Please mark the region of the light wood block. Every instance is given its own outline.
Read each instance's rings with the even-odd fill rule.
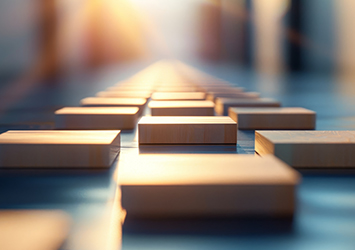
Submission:
[[[186,101],[201,100],[205,100],[206,96],[207,95],[203,92],[156,92],[152,94],[151,98],[152,100],[161,101],[169,101],[182,100]]]
[[[158,87],[156,90],[156,92],[193,92],[197,91],[197,87],[191,86],[161,86],[163,87]]]
[[[238,128],[241,129],[306,129],[310,130],[315,129],[316,119],[316,112],[303,108],[297,107],[287,108],[283,108],[277,107],[275,108],[229,108],[229,115],[232,119],[238,123]]]
[[[0,135],[0,167],[110,167],[117,155],[120,149],[120,131],[83,131],[35,130],[33,131],[9,131]]]
[[[120,157],[118,179],[122,194],[122,207],[127,210],[127,215],[141,217],[218,216],[253,215],[293,215],[295,199],[295,187],[298,183],[300,178],[297,172],[272,155],[263,158],[252,155],[224,154],[142,154],[131,156]]]
[[[135,107],[67,107],[60,109],[55,112],[55,125],[57,129],[121,129],[119,130],[128,129],[134,129],[137,122],[139,108]]]
[[[228,117],[219,117],[215,116],[203,117],[205,116],[193,117],[189,116],[185,117],[152,116],[150,117],[142,117],[138,123],[139,145],[156,144],[235,144],[237,143],[237,123]]]
[[[0,212],[0,249],[5,250],[55,250],[60,249],[69,232],[70,220],[69,216],[59,211],[29,210],[4,210]]]
[[[215,101],[216,101],[217,98],[234,98],[253,99],[259,99],[260,95],[259,93],[255,92],[237,92],[228,91],[224,92],[209,92],[206,97],[206,100]]]
[[[143,98],[115,98],[95,97],[89,97],[81,100],[81,106],[92,107],[134,107],[143,108],[147,101],[147,99]]]
[[[269,154],[273,154],[293,167],[298,168],[355,168],[355,131],[255,131],[255,151],[262,156]]]
[[[256,107],[254,108],[261,107],[279,107],[281,106],[280,102],[270,98],[247,99],[242,98],[217,98],[215,104],[215,110],[216,114],[221,115],[228,115],[228,109],[231,107]]]
[[[98,92],[96,96],[101,97],[113,97],[130,98],[146,98],[146,99],[150,98],[151,95],[151,91],[101,91],[103,92]]]
[[[214,116],[214,103],[210,101],[151,101],[148,105],[151,110],[151,115],[154,116]]]

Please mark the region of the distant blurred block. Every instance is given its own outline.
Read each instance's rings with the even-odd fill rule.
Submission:
[[[148,106],[151,110],[151,115],[154,116],[214,116],[214,103],[210,101],[151,101]]]
[[[209,92],[207,95],[206,99],[212,101],[216,101],[217,98],[236,98],[253,99],[259,99],[260,95],[259,93],[255,92],[238,92],[228,91],[224,91],[222,92]]]
[[[98,92],[96,96],[101,97],[112,97],[129,98],[146,98],[146,99],[150,98],[151,94],[151,91],[101,91],[103,92]]]
[[[161,87],[158,87],[156,90],[156,92],[193,92],[198,90],[198,88],[193,86],[165,86]]]
[[[279,107],[281,106],[280,102],[277,101],[273,99],[267,98],[250,99],[236,98],[217,98],[215,104],[215,108],[216,114],[221,115],[228,115],[228,109],[231,107]]]
[[[134,129],[139,115],[138,113],[139,109],[136,107],[66,107],[61,109],[60,109],[55,112],[55,125],[57,129],[124,129]]]
[[[83,131],[35,130],[33,131],[9,131],[0,135],[0,167],[85,167],[110,167],[117,155],[120,149],[120,131]]]
[[[273,154],[285,162],[293,167],[300,168],[355,168],[355,131],[255,131],[255,151],[262,156],[269,154]]]
[[[127,216],[138,217],[194,217],[217,216],[253,215],[288,216],[293,214],[295,205],[295,187],[299,182],[300,177],[297,172],[274,156],[262,157],[251,155],[225,154],[141,154],[120,158],[118,180],[122,194],[122,207],[127,210]]]
[[[81,100],[81,106],[90,107],[138,107],[139,109],[139,114],[141,114],[147,102],[147,99],[143,98],[124,98],[94,97],[89,97]]]
[[[156,92],[152,94],[151,98],[152,100],[161,101],[170,101],[179,100],[189,101],[198,100],[205,100],[206,94],[203,92]]]
[[[165,116],[161,117],[157,116],[152,116],[150,117],[142,117],[138,123],[139,143],[140,145],[149,144],[235,144],[237,143],[237,124],[230,117],[219,117],[215,116],[205,117],[201,116],[197,117],[169,117]]]
[[[135,85],[131,86],[129,85],[127,86],[114,86],[107,88],[106,92],[107,90],[108,92],[113,91],[121,91],[126,92],[126,91],[130,92],[135,91],[141,91],[148,92],[152,93],[152,92],[154,88],[151,86],[143,86],[145,85],[139,86],[141,85],[133,86]]]
[[[5,250],[55,250],[60,249],[69,232],[70,220],[69,216],[60,211],[30,210],[4,210],[0,212],[0,249]]]
[[[238,128],[241,129],[308,129],[310,130],[315,129],[316,119],[316,112],[302,108],[297,107],[291,108],[277,108],[229,108],[229,115],[232,119],[238,123]]]

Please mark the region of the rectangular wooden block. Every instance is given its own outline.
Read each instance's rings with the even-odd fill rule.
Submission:
[[[205,100],[206,94],[203,92],[156,92],[152,94],[151,98],[152,100],[161,101],[170,101],[179,100],[189,101],[198,100]]]
[[[216,101],[217,98],[234,98],[253,99],[259,99],[260,95],[259,93],[255,92],[237,92],[228,91],[224,92],[209,92],[207,95],[206,100],[215,101]]]
[[[229,115],[232,119],[238,123],[238,128],[241,129],[306,129],[310,130],[315,129],[316,119],[316,112],[302,108],[297,107],[287,108],[275,107],[277,108],[229,108]]]
[[[255,151],[262,156],[269,154],[273,154],[291,166],[297,168],[355,168],[355,131],[255,131]]]
[[[294,210],[295,196],[295,187],[298,183],[300,178],[297,172],[272,155],[263,158],[252,155],[224,154],[142,154],[138,155],[120,157],[118,179],[122,194],[122,207],[127,210],[127,216],[146,217],[165,217],[194,216],[198,217],[213,216],[258,215],[292,215]]]
[[[146,99],[150,98],[151,95],[151,91],[101,91],[103,92],[98,92],[96,96],[101,97],[113,97],[130,98],[146,98]]]
[[[135,128],[139,114],[138,113],[139,109],[136,107],[66,107],[61,109],[60,109],[55,112],[55,125],[57,129],[99,129],[103,130],[108,129],[119,129],[121,130],[126,129],[130,130]]]
[[[148,106],[151,110],[151,115],[154,116],[214,116],[214,103],[210,101],[151,101]]]
[[[230,107],[279,107],[281,106],[280,102],[270,98],[244,99],[246,98],[217,98],[215,104],[215,110],[216,114],[221,115],[228,115],[228,111]]]
[[[154,116],[150,117],[142,117],[138,123],[139,145],[156,144],[235,144],[237,143],[237,123],[228,117],[222,117],[212,116],[206,117],[202,116],[196,117],[183,117]]]
[[[117,155],[120,149],[120,131],[85,131],[36,130],[32,131],[9,131],[0,135],[0,167],[91,167],[110,167]]]

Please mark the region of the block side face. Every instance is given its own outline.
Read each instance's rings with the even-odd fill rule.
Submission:
[[[255,131],[255,150],[259,155],[264,156],[262,155],[274,154],[275,150],[275,145],[258,131]]]
[[[236,144],[236,124],[139,124],[139,144],[143,145],[144,144]]]
[[[154,116],[213,116],[214,114],[214,108],[212,107],[208,107],[204,108],[151,108],[151,115]]]
[[[20,145],[13,144],[9,145],[0,145],[0,167],[70,167],[109,167],[109,147],[106,145],[65,145],[61,144],[57,145],[40,145],[36,144],[30,145]]]
[[[245,215],[292,215],[294,211],[295,201],[295,187],[292,185],[213,185],[209,186],[203,185],[184,185],[180,186],[121,186],[122,194],[122,207],[126,209],[129,216],[158,217],[181,216],[222,216]]]

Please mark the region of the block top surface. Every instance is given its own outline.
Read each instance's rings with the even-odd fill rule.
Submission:
[[[152,108],[179,108],[183,107],[190,108],[194,108],[203,107],[212,108],[214,107],[214,103],[211,101],[150,101],[149,103],[149,107]]]
[[[274,143],[282,143],[295,144],[299,143],[306,144],[321,144],[325,143],[327,144],[332,143],[336,144],[339,143],[355,143],[355,131],[263,131],[255,131],[255,133],[265,137],[269,140]]]
[[[84,105],[110,105],[108,104],[117,105],[143,105],[146,103],[146,99],[144,98],[119,98],[101,97],[89,97],[81,100],[81,104]]]
[[[267,107],[263,108],[247,108],[235,107],[231,107],[229,110],[235,113],[240,114],[315,114],[315,112],[301,107],[275,107],[271,108]]]
[[[94,114],[98,115],[103,114],[101,115],[110,114],[115,115],[120,114],[125,115],[123,114],[131,115],[135,114],[139,111],[139,107],[65,107],[61,109],[60,109],[55,112],[56,115],[67,114]]]
[[[225,116],[195,116],[197,117],[189,116],[143,116],[138,123],[139,124],[236,124],[236,122],[229,117]]]
[[[300,177],[297,172],[274,156],[270,155],[262,157],[251,155],[224,154],[143,154],[137,155],[120,158],[119,165],[119,172],[118,176],[120,185],[223,185],[246,184],[288,184],[293,185],[298,183]]]
[[[111,131],[107,130],[103,131],[97,131],[81,130],[77,131],[63,130],[28,130],[24,131],[8,131],[0,135],[0,144],[100,144],[107,145],[111,144],[116,137],[120,134],[120,130],[115,130]]]
[[[263,98],[255,99],[237,98],[218,98],[216,99],[216,103],[219,102],[225,104],[240,104],[245,103],[249,104],[250,103],[280,103],[276,100],[271,98]]]
[[[100,91],[102,92],[98,92],[96,96],[101,97],[138,97],[148,98],[151,96],[151,92],[149,91]]]
[[[204,92],[156,92],[152,94],[152,99],[157,100],[177,99],[204,99],[206,95]]]

